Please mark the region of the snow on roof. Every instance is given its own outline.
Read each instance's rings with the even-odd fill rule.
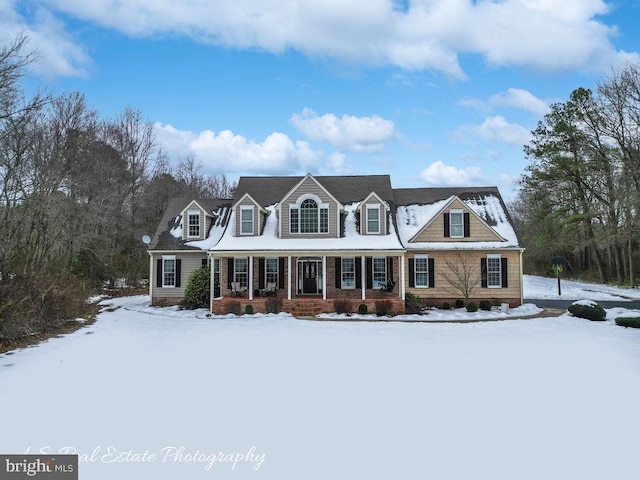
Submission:
[[[171,228],[170,233],[173,237],[178,238],[182,238],[182,229],[183,231],[182,222],[182,217],[183,216],[179,215],[175,218],[174,222],[174,226]]]
[[[460,200],[481,218],[499,235],[506,240],[491,242],[487,241],[479,242],[470,241],[460,242],[416,242],[410,243],[411,239],[440,212],[453,197],[425,205],[408,205],[398,207],[397,212],[398,233],[404,246],[408,248],[443,249],[498,249],[508,247],[519,247],[518,241],[515,231],[510,223],[498,197],[490,194],[477,199]]]
[[[254,236],[234,236],[233,228],[228,228],[218,243],[209,249],[216,251],[245,251],[266,250],[302,250],[311,252],[315,251],[336,250],[363,250],[367,251],[388,250],[404,250],[392,226],[388,235],[375,235],[363,236],[358,233],[356,225],[356,211],[359,203],[352,203],[345,206],[345,217],[344,236],[340,238],[323,238],[319,239],[299,238],[278,238],[278,223],[275,211],[276,205],[267,206],[268,214],[263,234],[258,238]],[[235,225],[235,213],[232,213],[229,219],[229,225]]]

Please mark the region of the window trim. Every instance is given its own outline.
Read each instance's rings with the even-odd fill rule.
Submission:
[[[341,257],[341,261],[340,268],[341,266],[340,276],[341,284],[340,289],[355,289],[357,281],[356,280],[356,257]],[[353,285],[345,285],[345,273],[353,275]],[[345,260],[352,260],[353,269],[349,270],[345,269]]]
[[[464,238],[464,210],[460,209],[451,209],[449,212],[449,238]],[[459,215],[461,220],[459,224],[454,224],[453,222],[454,215]],[[454,225],[457,227],[460,226],[460,235],[454,235],[453,232]]]
[[[272,283],[274,282],[269,282],[268,278],[270,273],[273,275],[273,272],[270,272],[269,271],[269,261],[275,261],[275,280],[276,288],[279,284],[279,279],[280,274],[279,269],[279,257],[265,257],[264,268],[264,283],[265,287],[268,283]]]
[[[233,282],[237,282],[240,283],[240,287],[248,288],[249,276],[249,257],[233,257],[234,261],[233,266]],[[244,261],[246,266],[246,271],[240,272],[238,268],[238,261]],[[243,276],[246,280],[244,283],[238,279],[239,274]]]
[[[487,288],[503,288],[502,285],[503,274],[502,269],[502,254],[487,254],[486,258],[487,262],[486,272],[487,284]],[[490,282],[490,264],[489,260],[498,260],[498,270],[499,274],[498,281],[497,285],[492,285]]]
[[[201,234],[201,212],[198,210],[187,211],[187,220],[186,224],[187,230],[187,238],[200,238]],[[191,225],[191,217],[195,216],[199,217],[198,218],[198,224],[197,222],[198,234],[193,236],[191,233],[191,227],[196,225]]]
[[[176,255],[162,255],[162,288],[176,288],[177,263]],[[165,271],[165,266],[167,261],[173,261],[173,284],[166,284],[166,274],[169,273]]]
[[[253,205],[241,205],[240,208],[240,226],[239,224],[240,235],[244,235],[249,236],[254,235],[255,219],[255,209]],[[248,224],[248,220],[243,219],[243,212],[251,212],[251,221],[250,223],[251,227],[251,231],[244,231],[244,225]]]
[[[386,286],[388,281],[387,262],[387,257],[377,256],[379,257],[373,257],[371,262],[372,266],[371,279],[373,286],[373,288],[379,288],[383,285]],[[380,270],[376,271],[376,260],[382,263],[383,269],[382,267],[382,272],[384,275],[384,279],[381,281],[376,279],[376,273],[380,274]]]
[[[365,211],[366,233],[369,234],[382,234],[381,207],[379,204],[371,204],[365,206]],[[377,230],[370,230],[370,226],[369,211],[377,211]]]
[[[413,256],[414,262],[413,266],[414,272],[414,288],[430,288],[429,281],[429,255],[425,254],[416,254]],[[421,284],[417,281],[418,277],[418,273],[426,275],[426,284]],[[424,260],[426,264],[426,270],[418,270],[418,260]]]

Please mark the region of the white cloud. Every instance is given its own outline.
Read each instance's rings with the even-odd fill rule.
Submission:
[[[176,158],[192,155],[202,162],[204,167],[213,171],[262,173],[267,174],[289,173],[293,171],[305,172],[317,168],[322,158],[321,153],[311,149],[308,143],[303,141],[293,142],[287,135],[277,132],[272,133],[261,142],[249,140],[228,130],[223,130],[217,134],[209,129],[197,133],[179,130],[170,125],[154,124],[157,139],[171,157]]]
[[[472,2],[468,0],[414,0],[404,9],[397,9],[395,0],[252,0],[226,1],[192,0],[188,3],[152,0],[42,0],[43,4],[68,15],[134,36],[181,35],[205,43],[242,49],[256,48],[271,52],[282,52],[291,48],[306,55],[368,66],[394,65],[409,70],[435,70],[460,79],[466,76],[459,63],[459,54],[478,54],[494,65],[524,66],[554,71],[588,70],[605,70],[618,58],[639,58],[636,53],[617,51],[611,40],[618,32],[603,22],[609,9],[604,0],[514,0]]]
[[[549,106],[547,102],[536,97],[527,90],[515,88],[509,88],[507,92],[501,92],[490,97],[489,104],[491,105],[514,108],[526,111],[539,116],[543,116],[549,112]]]
[[[495,141],[502,143],[523,145],[529,142],[531,138],[531,132],[517,123],[509,123],[503,116],[489,116],[480,125],[464,125],[458,128],[456,135],[462,141],[469,139],[471,137],[480,137],[486,140]]]
[[[462,169],[451,165],[447,165],[440,161],[436,161],[423,170],[419,175],[428,185],[437,186],[466,186],[481,182],[483,178],[479,167],[467,167]]]
[[[37,7],[32,9],[30,20],[18,13],[15,0],[0,0],[0,41],[11,41],[21,34],[26,34],[28,41],[23,55],[32,52],[36,55],[35,61],[28,67],[35,73],[45,77],[66,76],[85,76],[92,63],[84,48],[78,45],[65,30],[63,24],[59,21],[47,10]]]
[[[353,173],[353,168],[347,167],[345,163],[346,157],[344,153],[337,151],[330,154],[327,160],[328,167],[332,172],[334,174],[342,175],[349,174]]]
[[[299,114],[295,114],[290,118],[290,123],[306,136],[312,140],[329,142],[334,147],[354,152],[365,153],[378,152],[384,149],[384,143],[399,137],[392,122],[376,115],[360,117],[345,115],[339,118],[331,113],[319,116],[312,110],[306,108]]]

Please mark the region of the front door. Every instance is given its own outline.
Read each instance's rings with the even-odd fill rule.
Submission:
[[[298,283],[299,287],[299,292],[303,294],[318,294],[321,290],[319,286],[321,276],[320,271],[320,262],[316,260],[303,260],[298,263],[299,267]]]

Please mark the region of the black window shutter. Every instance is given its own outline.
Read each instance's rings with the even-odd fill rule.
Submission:
[[[410,257],[409,262],[409,287],[415,287],[415,270],[414,259]]]
[[[208,260],[209,259],[206,258],[202,259],[201,263],[202,267],[207,267],[208,265]]]
[[[434,288],[435,286],[435,274],[434,263],[435,263],[433,258],[429,258],[428,261],[428,284],[429,288]]]
[[[335,286],[337,289],[341,289],[341,257],[335,257]]]
[[[175,287],[180,287],[181,285],[181,259],[176,259],[175,262]]]
[[[373,287],[373,264],[372,257],[366,257],[366,288],[368,289],[372,289]]]
[[[507,288],[508,286],[508,271],[507,267],[508,265],[507,258],[501,258],[501,264],[502,284],[502,288]]]
[[[361,288],[362,286],[362,268],[361,257],[355,257],[355,266],[356,288]]]
[[[487,278],[487,262],[486,258],[481,258],[481,284],[482,288],[486,288],[488,287]]]
[[[156,286],[160,288],[162,287],[163,283],[163,262],[162,258],[157,260],[157,265],[156,270],[157,268],[156,275]]]
[[[464,227],[464,237],[470,237],[470,214],[466,211],[463,215]]]
[[[450,237],[450,214],[448,213],[444,213],[444,237]]]
[[[229,289],[233,288],[231,284],[233,280],[234,274],[234,258],[228,258],[228,269],[227,284],[227,288]]]
[[[258,288],[263,289],[265,288],[265,258],[261,257],[258,260],[258,268],[259,272],[258,274],[259,278],[258,283]]]
[[[393,275],[394,275],[393,268],[393,261],[394,263],[393,257],[387,257],[387,270],[386,274],[387,277],[387,281],[392,280],[394,280]]]
[[[285,274],[284,276],[285,268],[285,258],[280,256],[279,261],[279,266],[278,277],[279,283],[278,288],[282,288],[281,289],[285,288]]]

